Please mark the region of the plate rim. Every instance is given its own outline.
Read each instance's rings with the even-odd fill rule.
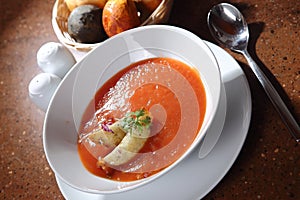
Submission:
[[[242,69],[238,69],[242,71],[240,76],[243,80],[247,95],[247,105],[245,105],[246,109],[248,112],[247,116],[248,120],[246,122],[245,132],[244,132],[239,144],[237,145],[235,153],[232,157],[231,161],[227,165],[226,169],[222,170],[223,171],[218,177],[216,181],[214,181],[214,184],[211,184],[206,191],[201,194],[197,195],[197,199],[202,198],[208,194],[224,177],[228,172],[235,162],[237,158],[240,153],[246,139],[247,135],[250,125],[252,109],[252,103],[250,87],[246,77]],[[102,199],[101,196],[104,199],[109,199],[108,195],[102,194],[97,194],[89,193],[78,190],[75,189],[63,182],[59,177],[55,176],[58,185],[60,190],[65,198],[68,199],[68,195],[65,192],[63,188],[65,186],[70,187],[70,188],[75,190],[86,195],[91,195],[95,197],[97,197],[97,199]],[[216,49],[217,50],[223,53],[225,53],[231,57],[231,61],[229,62],[234,62],[234,65],[236,65],[236,67],[240,67],[236,60],[230,56],[227,52],[222,49],[214,44],[207,41],[204,41],[215,54]],[[132,190],[126,191],[120,193],[114,194],[112,196],[116,195],[116,196],[137,191],[144,188],[144,189],[148,187],[150,185],[148,184],[145,185]],[[170,171],[175,171],[177,167],[176,167]],[[158,179],[164,179],[165,176],[163,176]],[[218,62],[218,57],[216,54],[217,60]],[[201,160],[205,160],[207,158],[205,158]],[[217,146],[219,142],[215,145]],[[153,184],[153,182],[149,184]],[[147,190],[142,190],[145,191]]]

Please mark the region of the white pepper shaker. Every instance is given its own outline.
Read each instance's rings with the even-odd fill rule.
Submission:
[[[61,78],[53,74],[47,73],[41,73],[37,75],[30,81],[28,88],[29,92],[29,96],[32,101],[33,102],[42,110],[45,112],[47,109],[51,99],[58,86],[61,81]]]
[[[66,47],[59,43],[53,42],[48,42],[41,46],[37,53],[37,61],[38,65],[42,70],[44,72],[54,74],[58,76],[62,79],[65,75],[72,67],[76,62],[76,61],[73,55]]]

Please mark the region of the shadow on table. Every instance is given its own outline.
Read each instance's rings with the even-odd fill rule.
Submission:
[[[1,23],[0,36],[3,31],[4,31],[7,26],[10,26],[10,24],[12,21],[17,19],[26,8],[28,8],[31,3],[31,1],[29,0],[14,0],[12,1],[1,1],[1,11],[3,11],[3,12],[0,17],[1,19]],[[18,28],[17,26],[16,29]]]

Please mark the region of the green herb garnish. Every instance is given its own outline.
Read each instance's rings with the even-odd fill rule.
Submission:
[[[126,132],[131,133],[133,129],[134,130],[142,131],[145,128],[149,128],[149,127],[151,124],[151,118],[148,111],[147,111],[143,108],[134,112],[130,112],[126,114],[124,118],[122,118],[121,126]]]

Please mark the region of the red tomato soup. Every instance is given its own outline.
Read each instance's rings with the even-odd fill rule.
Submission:
[[[119,72],[108,80],[97,92],[94,99],[87,108],[83,117],[79,133],[78,151],[82,162],[86,169],[95,175],[113,180],[124,181],[132,181],[150,176],[160,171],[173,163],[183,155],[193,142],[199,131],[203,122],[206,109],[206,96],[204,87],[198,72],[193,68],[180,61],[169,58],[152,58],[134,63]],[[151,114],[152,120],[149,127],[150,133],[138,150],[138,152],[133,153],[128,161],[117,166],[106,165],[99,165],[99,161],[111,153],[118,145],[122,139],[121,137],[114,146],[104,144],[100,141],[96,142],[89,139],[89,134],[100,127],[104,128],[118,121],[128,113],[139,110],[142,108]],[[117,134],[110,130],[106,130],[112,134]]]

